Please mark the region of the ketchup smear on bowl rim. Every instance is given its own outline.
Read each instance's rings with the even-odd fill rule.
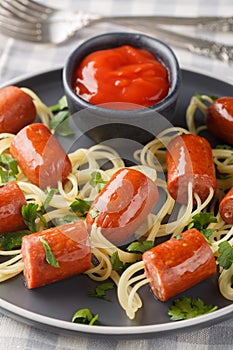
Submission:
[[[85,100],[96,105],[110,103],[121,102],[121,110],[122,108],[122,103],[126,103],[124,109],[136,109],[138,105],[145,107],[149,107],[157,103],[167,96],[170,86],[167,68],[160,62],[149,51],[132,47],[128,45],[124,45],[116,48],[95,51],[86,56],[78,67],[76,71],[75,79],[73,88],[76,94]],[[118,109],[115,104],[113,109]]]

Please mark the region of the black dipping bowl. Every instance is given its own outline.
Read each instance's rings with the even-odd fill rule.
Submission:
[[[63,84],[68,103],[69,109],[73,117],[73,121],[80,131],[87,135],[96,142],[100,142],[114,138],[126,138],[134,140],[144,144],[152,139],[160,131],[170,126],[174,115],[181,84],[181,71],[176,57],[172,50],[163,42],[152,37],[146,35],[135,33],[126,33],[120,32],[100,35],[92,38],[84,42],[73,51],[68,58],[63,71]],[[168,95],[162,100],[156,104],[150,107],[136,106],[136,109],[126,110],[120,108],[118,102],[118,109],[111,109],[111,104],[108,108],[108,104],[100,105],[91,104],[80,97],[73,91],[73,87],[76,69],[84,58],[90,53],[98,50],[114,48],[123,45],[130,45],[136,48],[141,48],[150,51],[167,69],[169,74],[170,86]]]

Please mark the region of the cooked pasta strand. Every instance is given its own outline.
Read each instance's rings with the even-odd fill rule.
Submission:
[[[203,94],[200,99],[196,96],[192,97],[186,112],[187,129],[179,127],[170,127],[162,131],[150,142],[134,153],[136,164],[132,167],[144,173],[154,181],[161,190],[165,191],[166,198],[157,212],[150,213],[144,223],[136,230],[134,238],[138,240],[154,240],[158,237],[176,235],[182,232],[196,214],[205,211],[216,211],[219,202],[228,188],[232,187],[233,176],[232,149],[213,149],[213,160],[218,172],[226,177],[217,179],[217,192],[210,188],[208,198],[202,203],[198,195],[193,192],[192,184],[188,183],[188,205],[178,206],[168,192],[165,174],[167,170],[166,159],[166,147],[173,137],[184,134],[192,133],[197,135],[205,129],[206,125],[196,125],[195,114],[198,109],[205,116],[207,109],[207,105],[214,101],[209,97]],[[75,215],[70,209],[70,204],[78,198],[88,201],[93,201],[99,192],[98,188],[90,183],[92,172],[99,172],[104,181],[108,181],[115,172],[126,165],[116,150],[106,145],[101,144],[86,148],[80,148],[68,155],[72,165],[72,171],[64,186],[59,180],[56,192],[51,199],[48,208],[43,214],[43,220],[36,218],[37,230],[43,230],[44,220],[51,225],[66,216]],[[104,281],[110,277],[116,285],[119,302],[130,319],[134,318],[138,309],[142,307],[142,302],[137,290],[150,281],[144,276],[144,263],[141,259],[141,254],[131,253],[117,247],[101,234],[101,229],[93,226],[90,234],[92,253],[95,257],[97,263],[84,273],[96,281]],[[8,251],[0,250],[0,255],[10,259],[0,263],[0,281],[4,281],[15,276],[23,271],[24,266],[20,249]],[[214,231],[209,239],[211,248],[217,259],[220,242],[227,241],[233,247],[233,229],[231,225],[225,224],[217,212],[217,223],[212,223],[207,226]],[[28,203],[36,203],[41,210],[51,188],[45,191],[32,184],[19,169],[17,176],[17,183],[23,192]],[[231,280],[233,273],[233,265],[227,270],[221,269],[219,279],[219,290],[226,299],[233,300],[233,294]],[[34,92],[27,88],[21,89],[32,97],[42,123],[48,126],[53,114]],[[5,133],[0,135],[0,155],[10,155],[9,147],[15,135]],[[132,264],[121,274],[113,270],[110,257],[116,252],[123,263]],[[193,195],[196,203],[194,208]],[[107,170],[103,169],[107,163]]]
[[[231,267],[227,270],[222,270],[222,272],[220,274],[219,281],[218,279],[219,284],[219,288],[222,295],[227,299],[233,301],[233,294],[232,281],[231,281],[233,274],[233,265],[231,265]]]

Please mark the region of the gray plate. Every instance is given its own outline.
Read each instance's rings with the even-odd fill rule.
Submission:
[[[233,304],[221,296],[218,289],[217,278],[211,278],[201,283],[178,296],[201,297],[205,302],[218,306],[218,310],[214,313],[183,321],[171,322],[167,313],[174,298],[165,303],[157,301],[153,296],[148,285],[143,287],[139,290],[143,303],[143,308],[137,312],[136,318],[131,322],[119,305],[116,297],[115,290],[108,292],[108,296],[113,302],[109,302],[88,297],[86,292],[94,290],[97,283],[85,276],[78,276],[43,287],[33,290],[28,290],[24,285],[23,275],[21,275],[0,284],[0,307],[9,315],[24,322],[55,331],[76,333],[81,332],[96,336],[110,335],[127,337],[148,336],[153,333],[179,331],[206,326],[232,316],[233,312]],[[179,104],[174,122],[175,125],[185,125],[185,110],[191,96],[197,92],[206,94],[223,96],[232,94],[232,86],[219,80],[197,73],[183,70],[183,85]],[[63,95],[62,80],[62,72],[60,69],[33,76],[23,80],[17,80],[9,83],[31,88],[40,96],[43,101],[49,105],[54,104]],[[94,314],[99,313],[99,325],[89,326],[71,323],[72,316],[77,309],[88,307]],[[82,147],[90,146],[93,142],[84,136],[78,140]],[[60,139],[66,149],[67,140]]]

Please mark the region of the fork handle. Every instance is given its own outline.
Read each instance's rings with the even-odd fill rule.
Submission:
[[[180,17],[167,17],[161,16],[157,17],[153,16],[146,16],[105,17],[100,17],[96,15],[86,14],[86,17],[82,16],[84,26],[88,26],[100,22],[107,21],[125,26],[131,29],[138,30],[147,34],[151,34],[168,41],[172,45],[184,48],[192,52],[212,58],[214,58],[232,64],[233,62],[233,46],[224,45],[213,41],[200,38],[197,38],[175,32],[171,30],[167,30],[157,25],[157,18],[162,21],[170,21],[170,23],[177,23],[177,19],[179,19],[178,24],[185,23],[189,25],[193,24],[200,25],[211,25],[212,30],[216,30],[222,21],[226,24],[224,28],[226,29],[233,28],[233,17],[222,18],[222,17],[195,17],[190,18]]]
[[[221,61],[225,62],[229,64],[233,64],[233,46],[222,44],[218,42],[200,38],[196,38],[189,36],[161,29],[161,31],[159,28],[160,36],[165,38],[172,44],[185,48],[191,52],[195,53],[211,58],[217,59]]]
[[[117,24],[126,23],[130,24],[133,22],[139,23],[146,22],[155,25],[174,25],[183,26],[181,25],[190,26],[194,26],[205,29],[210,31],[229,32],[233,32],[233,17],[206,16],[194,17],[186,17],[164,16],[114,16],[112,17],[100,17],[93,21],[108,21]]]
[[[135,29],[145,33],[153,35],[168,42],[172,45],[186,49],[191,52],[199,54],[210,58],[214,58],[227,63],[233,64],[233,46],[230,46],[213,41],[181,34],[174,31],[167,30],[159,27],[155,27],[142,25],[138,24],[130,25],[131,29]]]

